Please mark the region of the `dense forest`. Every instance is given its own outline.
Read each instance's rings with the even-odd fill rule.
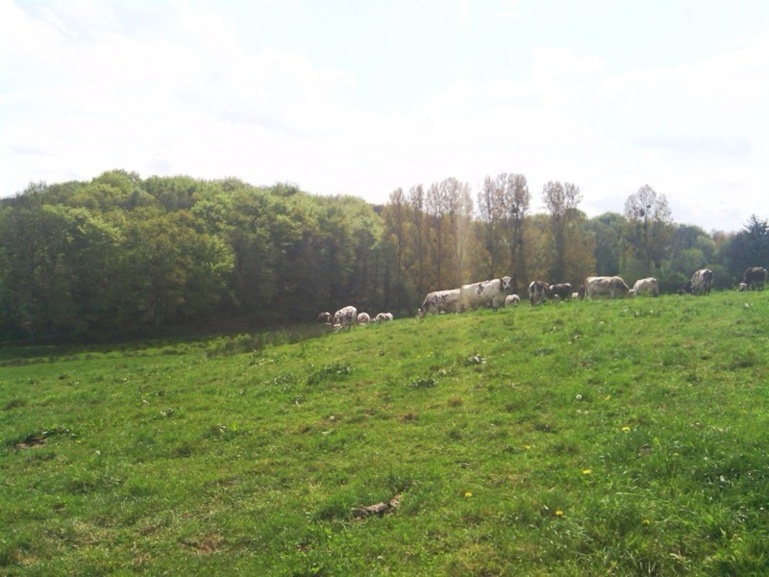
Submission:
[[[426,292],[505,275],[512,276],[517,293],[535,278],[578,285],[590,274],[620,274],[629,283],[646,276],[657,276],[664,293],[681,287],[693,271],[706,265],[715,272],[715,288],[733,288],[747,267],[769,265],[769,222],[754,215],[738,233],[706,232],[699,227],[674,223],[666,198],[645,185],[626,199],[624,213],[606,213],[590,219],[580,210],[581,192],[574,183],[548,182],[534,199],[522,174],[488,176],[478,191],[455,179],[391,192],[387,204],[374,206],[352,196],[316,196],[287,183],[261,188],[233,178],[210,181],[181,176],[140,178],[137,174],[116,169],[87,182],[32,184],[17,196],[0,200],[0,340],[63,339],[158,333],[175,327],[210,328],[230,321],[254,327],[311,321],[321,309],[332,311],[350,303],[372,313],[388,310],[399,316],[414,314]],[[545,212],[534,212],[534,205],[543,206]]]

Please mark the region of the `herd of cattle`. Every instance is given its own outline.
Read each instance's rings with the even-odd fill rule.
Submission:
[[[458,313],[483,307],[517,306],[521,299],[517,294],[511,294],[512,280],[508,275],[501,278],[463,285],[459,288],[435,291],[427,295],[418,311],[419,318],[427,314]],[[639,279],[631,289],[620,276],[591,276],[575,291],[570,283],[549,284],[541,280],[532,281],[528,287],[529,304],[533,306],[549,299],[566,300],[581,298],[619,298],[630,296],[649,295],[656,298],[660,294],[658,280],[652,277]],[[323,312],[318,315],[318,322],[336,329],[353,325],[392,320],[392,313],[380,313],[373,318],[365,312],[359,313],[354,306],[346,306],[335,313]],[[706,268],[695,271],[685,285],[678,290],[678,294],[708,295],[712,288],[714,276],[712,270]],[[762,267],[751,267],[746,270],[742,281],[738,286],[738,290],[763,290],[767,279],[767,270]]]
[[[375,322],[383,322],[393,320],[394,318],[393,314],[389,312],[381,312],[373,317],[365,312],[358,313],[357,308],[353,306],[346,306],[339,310],[333,315],[329,312],[322,312],[318,314],[317,320],[319,324],[335,328],[336,329],[357,325],[363,325]]]

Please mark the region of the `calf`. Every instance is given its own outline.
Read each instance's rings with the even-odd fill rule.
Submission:
[[[322,312],[318,314],[317,319],[318,324],[332,324],[333,318],[330,312]]]
[[[507,306],[517,306],[520,302],[520,298],[517,294],[514,294],[510,295],[506,295],[504,305]]]
[[[389,312],[381,312],[377,314],[376,319],[375,317],[376,322],[381,322],[393,320],[393,314]]]
[[[365,312],[362,312],[357,315],[357,324],[367,324],[371,322],[371,319],[369,314]]]

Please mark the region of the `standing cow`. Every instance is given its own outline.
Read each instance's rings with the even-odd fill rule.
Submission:
[[[695,295],[709,295],[713,282],[714,275],[710,269],[701,269],[696,271],[695,271],[690,279],[679,292],[679,294],[687,293]]]
[[[659,291],[658,280],[653,277],[647,277],[649,278],[640,279],[636,281],[631,292],[634,297],[646,293],[653,297],[659,297]]]
[[[607,296],[612,299],[624,297],[631,291],[622,278],[618,276],[599,276],[597,277],[588,277],[585,282],[585,294],[587,298],[594,298],[602,296]]]
[[[448,290],[433,291],[427,295],[418,311],[418,315],[421,319],[425,314],[430,313],[434,314],[458,312],[460,289],[450,289]]]
[[[511,277],[505,276],[501,278],[464,285],[460,288],[459,303],[459,308],[460,312],[486,306],[490,306],[495,310],[504,304],[505,299],[511,288]]]
[[[558,283],[560,284],[549,285],[549,292],[552,297],[556,297],[562,300],[569,300],[572,296],[572,285],[569,283]]]
[[[550,286],[546,281],[536,280],[530,283],[528,289],[530,304],[530,306],[533,306],[540,302],[544,302],[548,297],[550,293]]]
[[[352,306],[346,306],[339,310],[334,315],[334,326],[338,325],[341,327],[350,327],[356,324],[358,315],[356,307]]]
[[[747,289],[754,290],[763,290],[767,277],[767,269],[763,267],[750,267],[745,271],[742,283],[747,285]]]

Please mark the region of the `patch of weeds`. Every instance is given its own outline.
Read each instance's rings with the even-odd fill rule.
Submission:
[[[554,427],[547,423],[538,422],[533,425],[533,429],[538,432],[551,433],[555,433],[557,432]]]
[[[412,423],[417,422],[419,418],[418,414],[417,414],[413,412],[409,412],[401,416],[401,420],[404,422],[408,423]]]
[[[556,351],[554,347],[540,347],[534,350],[535,357],[536,356],[547,356],[552,354]]]
[[[410,383],[409,387],[413,389],[422,389],[435,387],[438,383],[434,377],[419,377],[414,380]]]
[[[326,381],[342,377],[346,377],[352,374],[352,367],[348,364],[337,362],[336,363],[319,368],[314,371],[313,374],[308,377],[307,382],[308,385],[316,385]]]
[[[195,450],[193,446],[188,442],[184,442],[172,450],[171,455],[172,458],[187,458],[191,457],[195,454]]]
[[[74,438],[76,436],[67,428],[59,426],[50,429],[46,429],[28,434],[24,437],[11,440],[8,444],[16,450],[30,449],[44,445],[50,437],[61,435]]]
[[[288,372],[276,376],[270,381],[267,383],[278,386],[285,390],[289,389],[298,382],[298,379],[294,373]]]
[[[23,399],[14,399],[8,403],[2,410],[7,411],[19,408],[23,408],[27,405],[27,401]]]
[[[735,354],[732,360],[732,368],[739,369],[749,368],[758,364],[760,361],[759,357],[753,349],[746,349]]]
[[[217,424],[210,427],[205,435],[206,438],[211,439],[225,441],[229,441],[235,438],[241,434],[241,431],[237,423],[234,423],[229,426],[222,424]]]
[[[351,518],[351,508],[345,495],[341,492],[332,495],[314,511],[309,515],[312,521],[316,522],[320,522],[338,520],[347,520]]]
[[[580,449],[579,445],[575,442],[566,440],[559,442],[553,445],[552,452],[556,455],[562,456],[577,455],[580,453]]]
[[[569,341],[572,344],[576,342],[584,336],[582,331],[579,329],[575,329],[570,336]]]
[[[471,356],[460,359],[460,363],[464,366],[473,366],[482,365],[486,363],[486,358],[485,358],[478,354],[476,354]]]

